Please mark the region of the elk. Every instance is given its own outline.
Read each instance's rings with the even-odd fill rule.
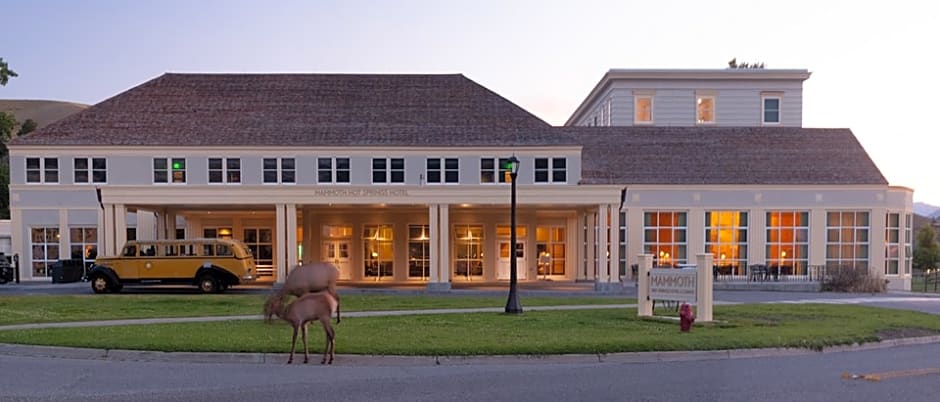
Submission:
[[[287,364],[293,363],[298,332],[301,330],[304,350],[304,365],[309,361],[307,336],[308,332],[308,323],[317,320],[322,324],[326,338],[326,346],[321,364],[332,364],[335,356],[335,332],[330,322],[333,311],[338,309],[338,300],[327,291],[308,293],[294,300],[285,306],[282,298],[272,298],[265,305],[265,321],[270,323],[273,315],[283,319],[292,325],[293,333],[290,354]]]
[[[268,305],[275,302],[283,304],[285,298],[291,295],[296,297],[300,297],[307,293],[326,291],[337,301],[336,312],[336,323],[340,324],[340,315],[339,298],[336,288],[337,280],[339,276],[339,270],[334,264],[326,262],[314,262],[295,267],[288,275],[283,286],[266,301],[265,311],[271,311]]]

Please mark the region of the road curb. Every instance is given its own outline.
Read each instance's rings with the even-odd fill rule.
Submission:
[[[462,356],[397,356],[375,355],[338,355],[334,364],[344,366],[423,366],[498,365],[581,364],[626,364],[739,359],[794,356],[828,353],[841,353],[936,343],[940,343],[940,336],[893,339],[877,342],[827,347],[820,351],[800,348],[739,349],[704,351],[664,351],[599,354]],[[0,343],[0,355],[26,357],[124,361],[235,364],[285,364],[289,355],[285,353],[224,353],[202,352],[171,352],[106,349],[76,348],[52,346],[6,344]],[[318,350],[310,355],[312,364],[318,364],[321,356]],[[302,363],[302,353],[294,356],[297,363]]]

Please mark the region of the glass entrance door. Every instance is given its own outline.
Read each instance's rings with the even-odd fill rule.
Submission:
[[[511,276],[510,241],[506,240],[500,240],[498,245],[499,251],[497,279],[504,280],[509,280]],[[517,279],[522,280],[526,279],[525,254],[525,243],[517,239],[516,248],[517,270]]]
[[[339,268],[341,280],[347,280],[351,279],[351,270],[349,258],[349,240],[326,240],[322,242],[323,248],[322,253],[323,261],[333,263]]]

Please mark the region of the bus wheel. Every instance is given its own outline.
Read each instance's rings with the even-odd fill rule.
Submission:
[[[209,274],[205,274],[199,277],[198,283],[199,289],[204,293],[215,293],[220,292],[221,288],[217,279],[213,275]]]

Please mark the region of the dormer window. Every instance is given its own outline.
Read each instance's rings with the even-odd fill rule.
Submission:
[[[653,95],[637,95],[634,99],[634,124],[639,125],[649,125],[653,124]]]
[[[696,96],[696,123],[701,125],[704,124],[715,124],[715,96]]]
[[[762,123],[765,125],[776,125],[781,123],[780,115],[781,111],[781,98],[778,96],[766,96],[762,98]]]

